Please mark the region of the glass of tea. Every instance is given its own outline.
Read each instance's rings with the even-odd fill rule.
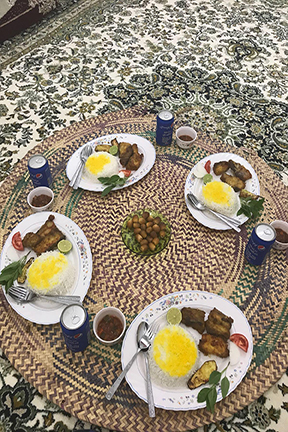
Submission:
[[[179,147],[183,149],[187,149],[191,148],[193,143],[196,139],[197,138],[197,134],[195,130],[192,127],[188,126],[180,126],[176,131],[176,142]]]

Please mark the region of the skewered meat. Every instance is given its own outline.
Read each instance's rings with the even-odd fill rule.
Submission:
[[[233,322],[233,319],[224,314],[220,311],[218,309],[214,308],[209,314],[208,318],[205,324],[207,332],[208,333],[212,335],[220,336],[224,340],[225,340],[229,339],[231,326]]]
[[[229,169],[229,162],[227,161],[222,161],[220,162],[216,162],[213,166],[213,170],[216,176],[221,175]]]
[[[203,364],[201,366],[191,377],[188,381],[187,385],[188,385],[189,389],[194,389],[208,382],[210,376],[212,372],[217,370],[217,365],[215,361],[214,360],[210,360],[208,361],[207,361]]]
[[[206,333],[204,334],[203,334],[198,346],[199,350],[205,355],[214,355],[218,356],[222,358],[225,358],[229,356],[229,351],[227,341],[224,341],[223,337],[213,335]]]
[[[191,327],[198,331],[198,332],[202,334],[204,332],[205,328],[205,321],[204,323],[205,316],[205,312],[201,310],[188,307],[185,307],[181,309],[182,317],[182,324],[187,325],[185,326]]]
[[[131,157],[129,159],[127,164],[126,165],[126,169],[133,171],[133,170],[137,170],[140,166],[142,162],[143,156],[143,154],[139,154],[137,144],[133,144],[132,147],[133,153]]]
[[[241,190],[245,188],[245,182],[239,178],[238,177],[229,175],[230,174],[223,173],[220,178],[220,180],[226,183],[231,186],[234,190],[235,192],[239,192]]]
[[[229,167],[231,168],[235,175],[237,177],[244,181],[244,182],[249,179],[253,177],[252,176],[249,170],[239,163],[237,163],[230,159],[229,162]]]

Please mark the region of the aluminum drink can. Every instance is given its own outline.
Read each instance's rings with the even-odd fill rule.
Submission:
[[[156,137],[156,143],[161,146],[166,146],[171,145],[172,141],[173,127],[174,121],[174,117],[172,113],[166,110],[162,110],[157,116]]]
[[[274,228],[270,225],[265,223],[261,223],[254,227],[252,233],[245,250],[245,257],[250,264],[255,265],[261,265],[266,255],[275,241],[276,237],[276,232]]]
[[[60,318],[60,323],[61,327],[64,337],[68,349],[74,352],[84,351],[88,345],[91,338],[89,320],[88,314],[86,310],[82,305],[78,304],[67,305],[63,311]]]
[[[36,154],[29,159],[28,163],[28,167],[30,174],[31,179],[33,184],[35,188],[41,186],[45,186],[51,188],[52,184],[52,178],[49,166],[48,161],[44,156],[40,154]]]

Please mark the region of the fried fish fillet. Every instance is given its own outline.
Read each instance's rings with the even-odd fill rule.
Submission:
[[[129,160],[133,153],[133,151],[132,147],[130,143],[122,142],[119,145],[119,154],[120,162],[123,167],[127,167],[126,166]]]
[[[230,159],[229,162],[229,166],[232,170],[234,172],[235,176],[244,181],[244,182],[249,179],[253,177],[252,176],[249,170],[239,163],[237,163]]]
[[[215,355],[222,358],[225,358],[229,356],[229,351],[227,341],[224,341],[223,337],[213,335],[206,333],[204,334],[203,334],[198,346],[199,350],[205,355]]]
[[[221,162],[216,162],[213,166],[213,170],[216,176],[217,174],[217,176],[221,175],[229,169],[229,162],[227,161],[219,161]]]
[[[221,337],[222,337],[223,340],[227,340],[230,336],[230,331],[232,324],[235,321],[230,317],[229,317],[217,309],[215,307],[209,314],[207,321],[206,320],[205,325],[207,333]]]
[[[137,144],[133,144],[132,147],[133,154],[132,155],[129,159],[126,165],[126,169],[133,171],[138,169],[142,163],[143,155],[138,152],[138,148]]]
[[[226,183],[231,186],[234,190],[235,192],[239,192],[241,190],[245,188],[245,182],[241,179],[235,176],[232,176],[226,173],[223,173],[220,178],[220,180]]]
[[[180,322],[189,327],[191,327],[198,331],[201,335],[204,332],[205,328],[205,312],[201,310],[188,307],[185,307],[181,309],[182,317],[182,321]]]

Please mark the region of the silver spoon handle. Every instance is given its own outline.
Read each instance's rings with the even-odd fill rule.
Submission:
[[[77,173],[77,174],[74,180],[69,183],[70,186],[74,188],[72,189],[77,189],[80,183],[83,169],[84,168],[84,164],[81,160],[80,163]]]
[[[212,210],[207,207],[206,209],[221,220],[233,229],[238,232],[242,231],[241,230],[240,228],[232,223],[224,217],[218,213]]]
[[[81,301],[81,297],[79,296],[68,296],[70,295],[64,296],[56,296],[50,295],[52,296],[46,295],[38,295],[37,297],[57,302],[64,304],[82,303]]]
[[[138,348],[137,352],[136,352],[126,366],[122,372],[118,377],[114,383],[112,385],[108,391],[105,396],[107,400],[111,400],[111,399],[121,383],[126,374],[131,367],[135,359],[140,351],[140,348]]]
[[[147,388],[147,395],[149,411],[149,416],[153,418],[154,416],[155,418],[155,410],[153,394],[151,378],[150,373],[149,361],[148,356],[148,350],[144,352],[145,358],[146,368]]]

